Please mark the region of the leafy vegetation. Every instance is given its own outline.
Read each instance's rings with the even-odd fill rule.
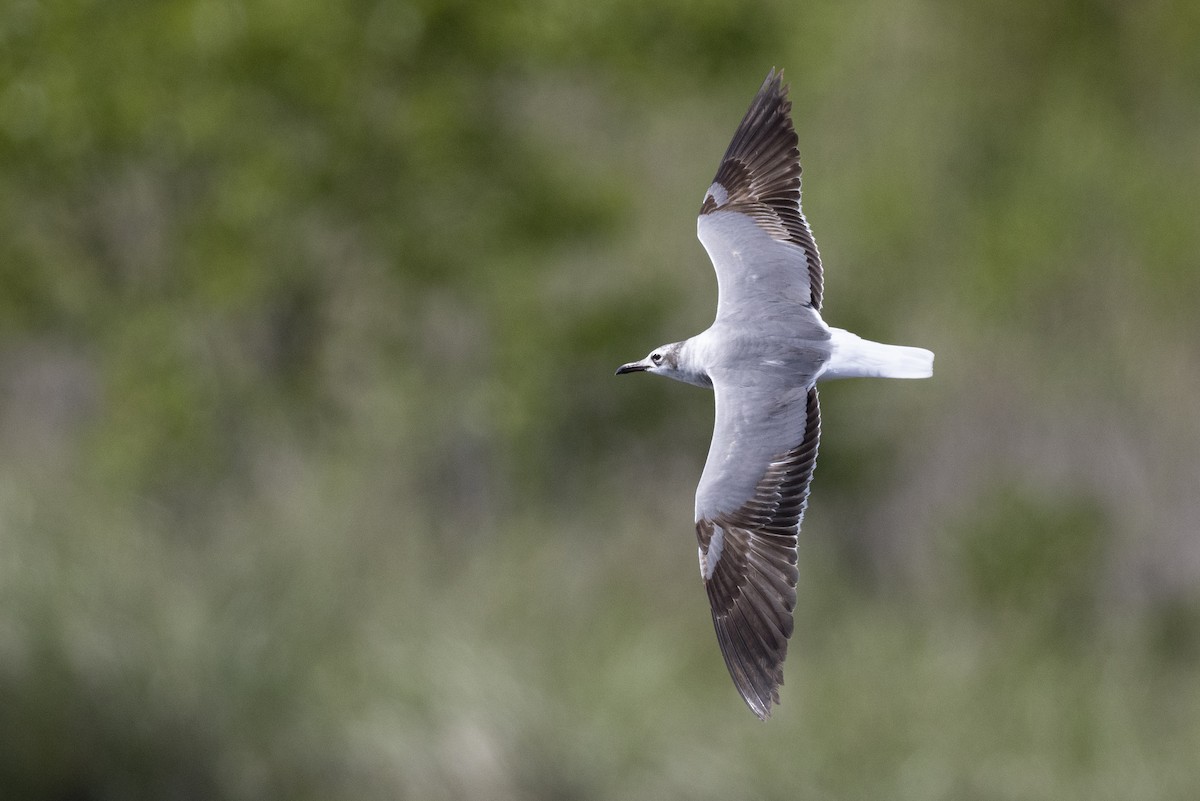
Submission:
[[[1200,294],[1200,58],[1196,4],[1067,2],[737,4],[726,2],[243,2],[77,3],[13,0],[0,11],[0,797],[17,799],[204,798],[607,798],[1188,799],[1200,793],[1200,508],[1196,297]],[[611,379],[614,366],[705,327],[716,285],[692,230],[701,194],[744,108],[770,66],[786,67],[805,164],[805,204],[827,267],[827,318],[874,339],[926,346],[939,354],[933,381],[832,384],[823,394],[825,440],[802,545],[802,595],[781,708],[763,725],[742,707],[720,661],[694,563],[690,507],[711,424],[711,397],[667,382]]]

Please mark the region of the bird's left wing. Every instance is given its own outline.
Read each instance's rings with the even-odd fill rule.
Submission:
[[[698,235],[714,266],[719,283],[718,318],[769,314],[778,303],[821,309],[824,274],[815,241],[801,210],[801,167],[796,135],[790,116],[791,108],[781,74],[771,70],[734,135],[703,202],[697,225]]]

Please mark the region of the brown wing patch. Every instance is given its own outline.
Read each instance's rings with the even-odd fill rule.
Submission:
[[[779,703],[778,687],[783,683],[782,667],[792,631],[798,575],[797,562],[797,539],[816,459],[820,430],[820,415],[816,388],[808,391],[806,431],[802,442],[773,460],[758,483],[754,496],[735,512],[697,521],[702,567],[711,550],[716,560],[706,578],[706,586],[719,645],[734,683],[749,707],[761,718],[769,717],[771,705]]]

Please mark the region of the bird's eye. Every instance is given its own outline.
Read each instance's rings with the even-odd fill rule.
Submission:
[[[651,361],[656,365],[660,364],[663,357],[661,353],[656,352],[651,355]]]

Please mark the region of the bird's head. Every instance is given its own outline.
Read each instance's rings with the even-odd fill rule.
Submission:
[[[678,370],[678,358],[680,343],[675,343],[656,348],[641,360],[625,364],[618,368],[614,374],[618,375],[635,372],[646,372],[666,375],[670,375]]]

